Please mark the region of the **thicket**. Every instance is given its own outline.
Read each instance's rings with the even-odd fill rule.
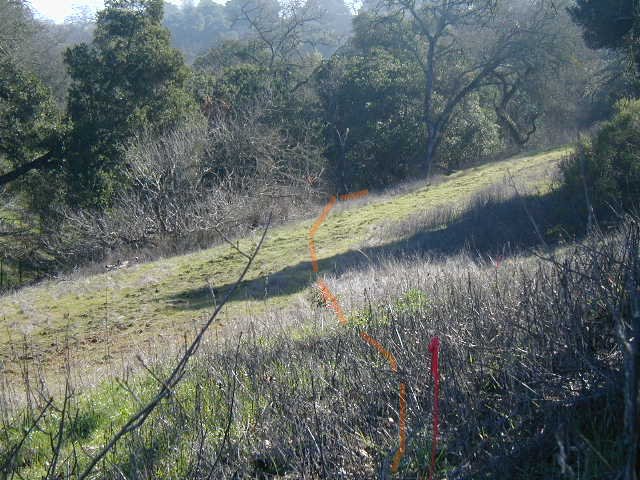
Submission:
[[[169,7],[174,43],[165,25],[163,0],[108,0],[91,27],[91,38],[66,50],[68,35],[52,49],[57,59],[49,70],[43,48],[44,28],[23,0],[0,0],[0,288],[7,264],[45,271],[71,268],[109,255],[133,256],[145,251],[176,253],[230,238],[263,223],[272,209],[282,220],[290,207],[313,201],[316,194],[364,187],[381,187],[438,170],[447,173],[483,160],[570,138],[602,117],[613,100],[634,91],[637,82],[638,13],[632,2],[615,2],[626,20],[617,23],[602,0],[579,0],[567,15],[568,1],[365,1],[357,15],[345,22],[347,7],[339,1],[330,12],[317,2],[230,1],[224,9],[205,1],[179,10]],[[316,324],[285,335],[244,335],[234,344],[214,347],[188,367],[184,360],[172,374],[170,362],[147,367],[149,377],[125,378],[81,395],[70,380],[61,401],[52,399],[43,383],[34,384],[26,363],[23,372],[26,405],[21,411],[11,403],[11,392],[2,389],[0,473],[8,477],[77,478],[131,415],[136,415],[121,442],[112,445],[90,473],[100,478],[384,477],[398,445],[398,383],[407,385],[408,447],[399,474],[410,477],[425,473],[430,450],[433,383],[428,378],[427,341],[439,335],[442,345],[442,439],[437,474],[449,478],[634,478],[637,445],[640,231],[637,219],[629,218],[608,236],[592,230],[591,237],[576,247],[550,251],[541,230],[539,258],[487,262],[469,254],[445,261],[416,257],[382,260],[364,272],[349,272],[364,298],[343,330],[325,329],[330,312],[316,295]],[[563,165],[565,188],[575,203],[590,206],[597,218],[635,208],[640,187],[640,101],[620,101],[614,116]],[[497,229],[481,213],[500,215],[517,203],[489,203],[460,221],[447,233],[460,233],[469,223],[493,234],[473,246],[496,248],[496,235],[522,233],[520,225],[533,219],[520,212],[519,222]],[[393,352],[400,367],[396,372],[360,337],[364,330]],[[582,43],[570,15],[583,27],[590,46],[614,48],[616,53],[593,54]],[[617,72],[613,82],[592,82],[603,70]],[[440,246],[453,248],[451,237],[440,237]],[[184,27],[193,24],[200,33],[189,37]],[[139,411],[157,393],[159,401]],[[188,66],[176,44],[187,50]]]
[[[10,391],[5,390],[0,468],[8,476],[74,479],[120,427],[159,390],[169,392],[140,428],[134,428],[97,464],[91,478],[265,478],[276,475],[294,478],[378,478],[389,474],[390,462],[398,447],[399,383],[406,384],[408,438],[399,475],[411,478],[428,473],[431,447],[434,394],[428,343],[435,335],[441,339],[441,433],[435,478],[576,478],[580,479],[631,478],[636,452],[637,387],[633,371],[637,368],[640,231],[636,220],[630,219],[609,237],[595,231],[583,244],[561,251],[541,253],[540,258],[510,258],[498,264],[465,253],[445,260],[416,257],[385,258],[332,284],[334,291],[354,304],[347,326],[326,327],[336,319],[321,300],[311,323],[307,318],[298,331],[259,335],[251,330],[224,345],[206,347],[185,372],[181,383],[167,387],[163,382],[173,368],[170,361],[147,367],[152,375],[124,376],[118,384],[107,383],[89,393],[76,393],[69,382],[63,401],[49,402],[47,393],[25,366],[29,408],[16,417],[11,414]],[[392,372],[387,361],[360,337],[365,331],[394,354],[400,368]]]
[[[585,212],[589,208],[604,219],[613,217],[627,211],[637,210],[640,197],[640,100],[621,100],[617,105],[615,114],[611,120],[604,123],[596,134],[591,138],[586,139],[579,144],[576,153],[564,162],[562,170],[565,187],[576,207]]]

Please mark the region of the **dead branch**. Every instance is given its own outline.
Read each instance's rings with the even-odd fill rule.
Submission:
[[[122,428],[118,431],[98,454],[94,457],[86,468],[79,476],[79,480],[86,479],[96,466],[114,447],[122,437],[134,431],[142,426],[150,415],[164,399],[171,395],[172,391],[183,377],[187,366],[190,360],[196,353],[207,331],[216,319],[221,310],[235,292],[243,280],[262,246],[271,222],[271,215],[259,242],[241,274],[219,305],[215,309],[176,365],[166,381],[162,382],[159,390],[155,397],[144,407],[132,416]]]

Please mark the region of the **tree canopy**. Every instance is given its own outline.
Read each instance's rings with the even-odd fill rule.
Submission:
[[[98,14],[94,39],[90,44],[81,44],[68,50],[65,56],[72,82],[69,94],[68,113],[73,126],[70,141],[70,153],[67,160],[68,175],[71,195],[87,196],[87,201],[108,201],[117,179],[116,168],[121,161],[126,142],[135,132],[148,128],[162,129],[179,120],[194,105],[183,88],[188,75],[181,53],[171,46],[169,32],[162,24],[163,4],[162,0],[108,0],[105,9]]]
[[[62,147],[60,139],[63,131],[61,119],[51,92],[34,72],[39,70],[40,62],[37,55],[33,54],[36,49],[35,40],[37,26],[29,9],[24,2],[0,0],[0,169],[6,173],[0,174],[0,187],[19,178],[34,169],[40,169],[51,166],[59,156]]]
[[[582,28],[585,40],[589,46],[593,48],[626,49],[630,54],[635,64],[636,72],[640,74],[640,6],[636,0],[576,0],[575,5],[568,8],[572,17]]]
[[[84,219],[106,214],[117,231],[127,224],[113,212],[171,223],[190,200],[197,211],[190,221],[170,228],[142,227],[115,237],[135,242],[153,232],[200,228],[204,212],[219,212],[216,202],[257,192],[305,192],[318,188],[346,191],[366,187],[383,187],[410,178],[430,176],[433,168],[446,174],[467,165],[529,148],[554,145],[574,139],[577,131],[607,117],[615,101],[633,91],[599,79],[604,71],[622,72],[620,56],[635,49],[636,24],[625,19],[630,3],[615,2],[620,17],[604,18],[604,3],[593,1],[547,0],[366,0],[357,9],[342,0],[231,0],[224,5],[207,0],[187,1],[180,7],[157,0],[109,0],[93,20],[81,15],[62,26],[36,20],[25,0],[0,0],[0,186],[10,184],[36,214],[58,222],[70,208]],[[600,51],[587,49],[573,18],[585,29],[601,16],[605,20],[587,35],[591,46],[607,47]],[[181,177],[177,169],[198,173],[190,183],[171,182]],[[85,231],[98,231],[110,223],[101,216]],[[180,152],[180,161],[159,158],[161,152]],[[177,191],[186,183],[200,190],[186,196]],[[174,143],[180,138],[190,145],[188,152]],[[146,194],[134,190],[144,182]]]

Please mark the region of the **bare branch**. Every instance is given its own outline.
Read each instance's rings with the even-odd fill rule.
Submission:
[[[184,376],[185,370],[190,360],[197,352],[206,332],[216,319],[219,313],[235,292],[243,280],[262,246],[270,224],[270,219],[255,249],[235,284],[231,287],[221,302],[215,309],[176,365],[166,381],[162,382],[159,390],[155,397],[144,407],[134,414],[91,461],[78,478],[82,480],[88,477],[96,466],[114,447],[122,437],[142,426],[150,415],[166,397],[170,396],[172,391]]]

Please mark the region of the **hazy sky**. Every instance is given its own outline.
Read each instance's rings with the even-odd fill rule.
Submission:
[[[99,9],[103,6],[103,0],[31,0],[30,3],[36,13],[43,17],[53,20],[58,23],[62,23],[66,17],[74,14],[78,8],[88,7],[92,11]],[[171,0],[170,3],[181,4],[183,0]]]

